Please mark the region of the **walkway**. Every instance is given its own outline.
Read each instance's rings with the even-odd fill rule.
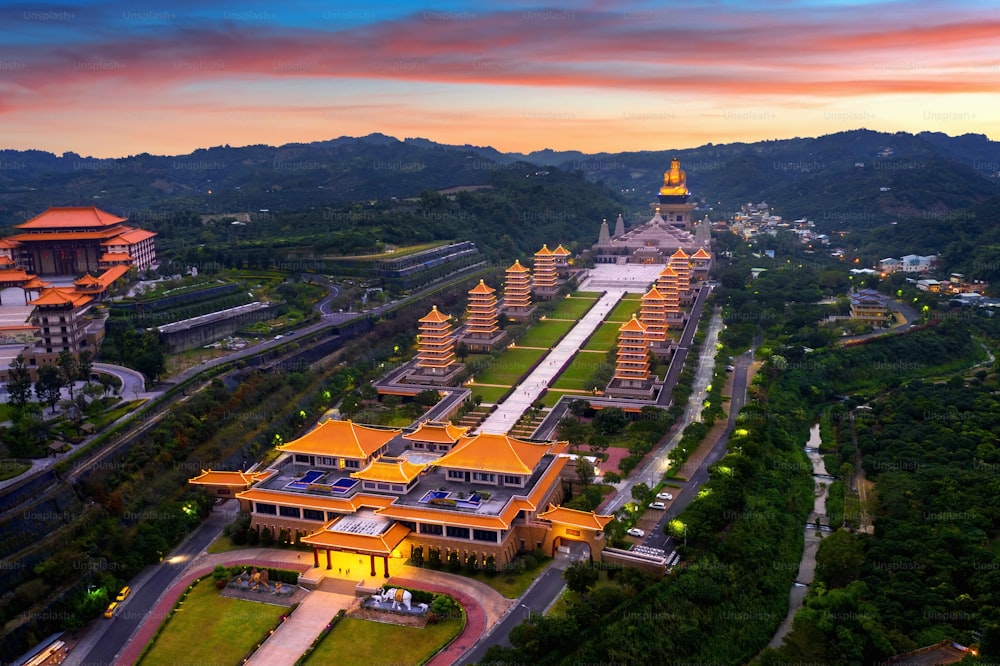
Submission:
[[[602,264],[593,269],[589,277],[579,288],[583,291],[605,289],[605,293],[597,302],[540,362],[537,366],[478,428],[479,433],[506,434],[522,415],[529,409],[612,310],[625,293],[645,293],[663,269],[663,265],[648,265],[634,264],[618,265]]]

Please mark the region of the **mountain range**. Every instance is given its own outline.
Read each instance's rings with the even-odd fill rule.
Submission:
[[[123,215],[195,211],[201,213],[284,211],[337,208],[361,201],[413,198],[425,191],[491,184],[498,173],[533,173],[540,169],[579,170],[592,182],[608,187],[628,206],[642,207],[653,200],[671,158],[680,158],[694,199],[717,218],[737,210],[742,203],[766,201],[785,218],[809,217],[822,229],[864,228],[904,218],[947,215],[1000,194],[1000,143],[976,133],[954,137],[939,133],[888,133],[859,129],[816,137],[700,146],[691,149],[589,154],[576,151],[541,150],[526,154],[502,152],[488,146],[446,145],[419,138],[399,139],[381,134],[278,146],[211,147],[180,156],[135,155],[112,160],[39,151],[0,150],[0,219],[4,225],[18,224],[52,205],[95,205]]]

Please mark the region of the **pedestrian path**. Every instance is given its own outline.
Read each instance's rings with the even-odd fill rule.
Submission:
[[[579,288],[584,291],[604,290],[604,294],[538,365],[478,428],[479,433],[506,434],[517,421],[537,400],[567,363],[605,319],[625,293],[645,293],[662,270],[662,265],[625,264],[621,265],[602,264],[592,269],[590,276]]]

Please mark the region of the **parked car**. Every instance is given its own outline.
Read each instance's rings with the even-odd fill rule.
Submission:
[[[645,537],[645,532],[638,528],[629,528],[626,533],[630,536],[637,537]]]
[[[110,603],[103,615],[105,619],[110,619],[113,617],[116,610],[118,606],[118,602],[116,601]]]
[[[673,499],[673,494],[666,492],[661,492],[656,495],[656,499],[663,500],[669,501]]]
[[[651,503],[648,505],[650,509],[665,510],[666,506],[664,502],[660,501],[656,501]]]
[[[735,368],[733,365],[727,365],[726,368],[726,372],[734,372]]]
[[[124,586],[121,590],[117,596],[116,601],[120,603],[124,601],[131,593],[131,588],[128,586]]]

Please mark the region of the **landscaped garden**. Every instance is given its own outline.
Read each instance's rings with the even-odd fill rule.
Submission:
[[[596,371],[605,364],[606,352],[588,351],[581,351],[576,354],[564,370],[551,385],[553,388],[583,391],[588,391],[593,387],[587,386],[588,382]]]
[[[289,610],[285,607],[224,597],[212,583],[209,577],[195,584],[186,597],[166,620],[162,629],[139,663],[146,665],[201,663],[216,663],[237,664]]]
[[[631,294],[627,294],[623,298],[607,316],[604,321],[625,323],[630,320],[633,314],[638,314],[641,306],[641,296]]]
[[[555,320],[547,318],[534,323],[529,330],[517,343],[517,347],[534,347],[543,348],[547,350],[551,348],[577,324],[576,320],[561,319]]]
[[[485,369],[475,374],[475,384],[512,386],[526,373],[531,366],[547,353],[548,349],[532,349],[517,347],[511,347],[506,350],[498,357],[489,361]]]
[[[302,663],[309,664],[336,664],[340,666],[368,666],[375,664],[419,665],[424,663],[459,634],[465,624],[463,618],[455,615],[421,627],[400,625],[347,617],[342,618]]]
[[[550,319],[569,319],[575,321],[579,320],[599,299],[601,295],[593,292],[576,292],[570,296],[559,300],[554,311],[553,311],[546,316]]]
[[[581,350],[586,350],[606,352],[609,349],[616,346],[621,324],[607,321],[605,321],[598,326],[581,348]]]

